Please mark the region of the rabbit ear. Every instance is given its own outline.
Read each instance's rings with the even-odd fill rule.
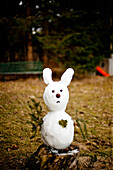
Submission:
[[[46,84],[50,84],[48,83],[52,82],[52,70],[49,68],[45,68],[43,71],[43,79],[45,83]]]
[[[75,71],[71,68],[68,68],[64,73],[61,78],[61,82],[67,86],[69,85],[72,79],[74,72]]]

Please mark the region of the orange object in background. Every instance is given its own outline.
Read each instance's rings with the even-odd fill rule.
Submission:
[[[96,70],[104,76],[109,77],[110,75],[104,71],[101,67],[97,66],[96,69]]]

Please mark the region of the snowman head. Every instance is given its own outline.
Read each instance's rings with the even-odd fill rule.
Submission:
[[[67,87],[70,83],[73,75],[74,74],[74,70],[72,68],[68,68],[64,73],[62,76],[60,81],[56,82],[52,80],[52,73],[51,69],[47,68],[46,67],[43,71],[43,77],[44,81],[47,85],[47,87],[45,89],[43,97],[45,102],[45,103],[49,109],[49,110],[53,112],[58,111],[64,111],[66,108],[69,98],[69,92]]]

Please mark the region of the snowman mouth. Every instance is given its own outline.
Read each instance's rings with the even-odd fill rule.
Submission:
[[[55,102],[58,103],[60,103],[60,101]]]

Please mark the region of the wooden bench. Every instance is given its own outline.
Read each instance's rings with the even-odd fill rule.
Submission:
[[[41,61],[26,61],[22,62],[14,62],[4,63],[0,63],[0,74],[4,75],[3,76],[3,81],[5,81],[5,75],[14,74],[39,74],[39,78],[41,78],[41,76],[43,69],[43,65]]]

